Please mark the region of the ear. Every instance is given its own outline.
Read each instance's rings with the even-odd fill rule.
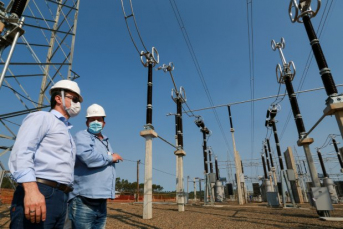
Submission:
[[[62,97],[60,95],[56,95],[55,98],[56,104],[59,105],[63,104]]]

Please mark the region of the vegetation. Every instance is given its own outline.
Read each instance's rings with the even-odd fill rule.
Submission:
[[[1,185],[1,189],[2,188],[12,189],[13,187],[10,181],[10,178],[9,178],[5,176],[3,178],[2,184],[0,184]]]
[[[123,179],[119,179],[121,178],[119,177],[117,178],[116,179],[116,190],[121,193],[125,192],[126,193],[136,193],[137,191],[137,182],[132,182],[132,183],[127,180]],[[153,184],[152,183],[152,188],[154,193],[159,193],[163,191],[163,187],[159,185]],[[144,185],[145,184],[141,183],[139,185],[139,191],[140,193],[144,191]]]

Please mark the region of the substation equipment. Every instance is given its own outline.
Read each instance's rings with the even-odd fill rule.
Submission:
[[[276,69],[276,76],[278,84],[285,84],[288,95],[290,102],[293,115],[298,133],[298,146],[302,146],[304,150],[312,182],[311,200],[317,200],[311,202],[313,206],[315,206],[319,215],[324,216],[328,216],[330,215],[329,211],[333,209],[331,202],[329,198],[329,194],[327,188],[322,188],[318,176],[309,145],[313,143],[313,138],[309,138],[304,125],[303,119],[300,112],[296,95],[293,88],[292,81],[296,74],[296,70],[295,65],[293,61],[287,63],[282,51],[285,46],[285,42],[284,38],[281,38],[281,42],[277,43],[273,40],[271,42],[271,47],[274,52],[278,49],[282,63],[282,67],[280,64],[277,64]]]
[[[185,89],[181,86],[179,90],[177,88],[172,72],[174,69],[174,65],[171,61],[168,66],[164,64],[160,67],[158,67],[158,71],[162,69],[165,73],[169,71],[174,87],[171,91],[171,96],[172,100],[176,103],[175,128],[175,137],[177,149],[174,153],[176,156],[176,172],[177,176],[176,181],[176,192],[177,190],[176,199],[178,207],[178,211],[184,211],[185,205],[185,193],[184,188],[183,157],[187,154],[184,150],[183,143],[183,130],[182,107],[182,103],[185,103],[187,101]]]
[[[289,6],[288,12],[292,23],[298,22],[299,23],[303,23],[313,52],[326,93],[328,97],[325,101],[326,107],[323,111],[323,115],[320,119],[311,130],[315,128],[324,117],[330,115],[335,115],[336,120],[342,137],[343,137],[343,94],[338,94],[337,88],[323,52],[318,38],[312,25],[311,18],[315,17],[319,11],[321,6],[321,0],[317,0],[317,6],[314,11],[311,6],[312,0],[300,0],[299,2],[295,0],[291,0]],[[325,194],[325,201],[322,194],[323,190],[317,185],[312,189],[313,197],[316,201],[311,201],[312,204],[315,205],[321,216],[329,216],[329,211],[333,209],[329,198]],[[318,201],[319,197],[322,200]],[[328,201],[331,204],[327,204]],[[341,166],[342,169],[342,163]]]

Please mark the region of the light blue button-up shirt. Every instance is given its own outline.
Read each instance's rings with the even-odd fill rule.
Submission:
[[[11,173],[18,183],[31,182],[36,181],[36,177],[50,180],[66,184],[71,184],[73,181],[74,166],[75,162],[76,150],[75,144],[69,130],[72,126],[62,114],[55,110],[51,110],[51,112],[40,111],[29,114],[24,120],[20,128],[13,148],[8,163]]]
[[[103,135],[103,141],[97,138],[86,130],[84,130],[77,133],[74,138],[76,145],[77,153],[74,174],[74,190],[69,193],[69,200],[79,195],[85,197],[95,199],[100,199],[115,198],[115,184],[116,176],[115,165],[112,161],[112,157],[111,155],[113,151],[107,137]]]

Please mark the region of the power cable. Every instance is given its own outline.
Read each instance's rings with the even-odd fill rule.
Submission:
[[[161,170],[160,169],[152,168],[152,169],[162,173],[164,173],[168,175],[174,176],[174,177],[177,175],[169,173]],[[137,161],[132,160],[123,158],[124,161],[128,161],[132,162],[137,163]],[[145,165],[143,162],[140,162],[140,164]]]
[[[178,23],[184,39],[185,41],[196,69],[201,82],[206,95],[211,106],[215,105],[214,104],[211,95],[207,86],[206,82],[196,55],[184,24],[180,13],[176,3],[175,0],[169,0],[170,3],[174,14]],[[216,120],[221,132],[222,136],[229,151],[232,152],[229,146],[229,143],[225,134],[224,130],[220,121],[217,113],[216,110],[212,109],[213,112]]]
[[[280,96],[280,95],[273,95],[271,96],[263,97],[252,100],[247,100],[230,103],[224,104],[208,107],[198,109],[190,110],[186,111],[189,112],[194,112],[206,110],[211,109],[215,109],[215,108],[231,106],[241,104],[250,102],[255,101],[253,102],[257,101],[264,100],[277,97]],[[316,88],[300,91],[295,92],[295,94],[305,93],[319,90],[323,90],[325,88],[323,87],[318,87],[320,88]],[[336,87],[342,87],[343,85],[343,84],[336,84]],[[167,116],[174,115],[176,115],[172,113],[168,113]],[[282,97],[283,96],[287,95],[287,93],[285,94],[281,94]]]
[[[332,138],[340,135],[336,134],[329,134],[326,139],[322,146],[321,147],[317,147],[318,149],[322,149],[327,147],[330,143],[330,139],[332,139]]]
[[[252,4],[252,0],[247,0],[247,17],[248,37],[248,41],[249,59],[249,63],[250,83],[250,90],[251,98],[252,102],[254,99],[254,47],[253,24],[253,20],[252,22],[253,15],[252,11],[253,9]],[[251,157],[253,157],[254,141],[254,116],[255,118],[254,111],[254,102],[253,102],[251,104]],[[250,11],[250,15],[249,17],[249,13]],[[250,9],[249,7],[250,4]]]
[[[133,9],[132,2],[133,1],[129,0],[130,3],[131,13],[129,16],[126,15],[124,5],[124,0],[121,0],[122,5],[122,9],[125,21],[127,28],[128,31],[132,42],[136,49],[139,55],[141,55],[141,54],[134,40],[129,26],[128,23],[127,19],[131,17],[133,18],[136,31],[138,35],[142,45],[144,48],[146,53],[147,51],[147,50],[142,38],[139,31],[135,17],[135,15]]]

